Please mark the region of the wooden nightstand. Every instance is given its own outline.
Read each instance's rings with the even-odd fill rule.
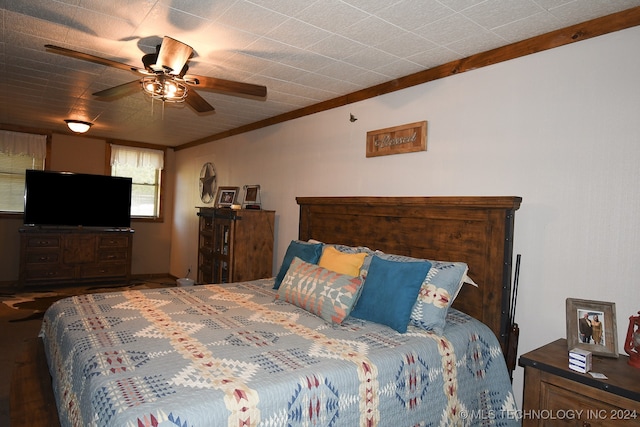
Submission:
[[[525,368],[524,396],[522,413],[524,426],[614,426],[640,426],[640,369],[627,365],[627,356],[621,355],[619,359],[593,357],[592,371],[607,375],[607,380],[594,379],[590,374],[582,374],[568,369],[568,351],[566,339],[560,339],[523,355],[519,358],[519,364]]]

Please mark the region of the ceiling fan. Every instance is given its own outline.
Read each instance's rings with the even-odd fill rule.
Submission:
[[[266,98],[267,90],[264,86],[210,77],[186,74],[188,70],[187,63],[193,52],[192,48],[188,45],[165,35],[155,53],[147,54],[142,57],[143,68],[129,65],[108,59],[77,51],[49,44],[45,45],[46,49],[55,53],[95,63],[138,73],[144,75],[140,79],[94,93],[93,96],[108,98],[128,94],[141,86],[144,92],[153,99],[163,102],[185,102],[199,113],[214,111],[214,107],[196,92],[195,88],[220,92],[236,96],[245,96],[261,98]]]

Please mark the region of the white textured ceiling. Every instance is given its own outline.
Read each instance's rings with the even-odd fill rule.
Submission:
[[[177,146],[347,94],[474,54],[640,5],[640,0],[227,0],[0,0],[0,124],[68,132],[62,120],[70,118],[94,122],[90,135],[95,136]],[[199,94],[215,107],[215,113],[199,114],[186,105],[167,105],[164,109],[140,92],[111,101],[97,100],[92,93],[137,79],[133,73],[51,53],[44,49],[45,43],[61,46],[142,68],[141,55],[155,51],[155,47],[166,34],[193,47],[196,54],[189,63],[189,73],[262,85],[268,88],[267,100],[249,99],[200,90]]]

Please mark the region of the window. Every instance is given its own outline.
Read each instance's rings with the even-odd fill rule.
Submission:
[[[34,169],[43,170],[45,165],[47,136],[17,132],[0,131],[0,211],[22,213],[24,208],[24,193],[25,173],[26,169]]]
[[[130,146],[111,145],[111,176],[132,177],[132,200],[131,213],[132,217],[145,218],[160,218],[160,201],[162,172],[164,165],[164,151]]]

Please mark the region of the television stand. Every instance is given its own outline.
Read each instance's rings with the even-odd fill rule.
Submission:
[[[131,274],[131,261],[133,237],[134,230],[128,229],[65,227],[23,227],[19,229],[21,243],[19,281],[19,287],[36,285],[45,286],[59,284],[70,284],[92,282],[117,281],[129,282]]]

